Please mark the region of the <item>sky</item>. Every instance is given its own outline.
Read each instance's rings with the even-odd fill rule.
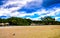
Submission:
[[[34,20],[40,20],[41,17],[50,16],[54,17],[57,21],[60,21],[60,0],[0,0],[0,18],[4,18],[17,17],[29,19]]]

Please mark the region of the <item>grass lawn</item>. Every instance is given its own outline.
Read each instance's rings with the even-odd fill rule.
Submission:
[[[0,27],[0,38],[60,38],[60,26],[58,25],[49,25],[51,26],[45,25],[47,26],[12,26]]]

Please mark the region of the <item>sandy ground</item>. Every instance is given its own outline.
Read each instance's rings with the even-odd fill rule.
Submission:
[[[0,38],[60,38],[60,26],[56,25],[58,26],[54,25],[56,26],[50,26],[52,25],[48,26],[10,26],[0,27]]]

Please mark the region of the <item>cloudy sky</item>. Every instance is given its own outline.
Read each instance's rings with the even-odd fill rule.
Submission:
[[[54,17],[55,19],[60,21],[60,0],[0,0],[0,18],[5,18],[14,17],[18,17],[30,19],[35,20],[40,20],[41,17],[50,16]]]

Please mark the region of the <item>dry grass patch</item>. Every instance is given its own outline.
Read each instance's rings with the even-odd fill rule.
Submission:
[[[9,27],[0,27],[0,38],[60,38],[60,26],[11,26]]]

